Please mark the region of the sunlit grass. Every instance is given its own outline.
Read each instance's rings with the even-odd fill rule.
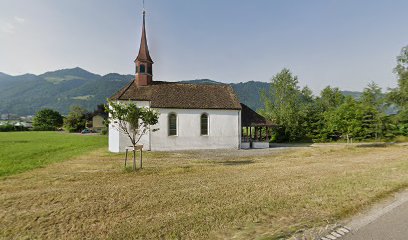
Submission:
[[[289,150],[253,151],[205,151],[144,153],[144,169],[134,172],[124,169],[124,154],[108,154],[104,148],[70,161],[65,161],[42,168],[9,177],[0,181],[0,208],[1,238],[80,239],[279,239],[307,229],[336,223],[360,211],[374,202],[408,186],[408,147],[403,145],[363,148],[342,145],[332,146],[319,145],[318,147],[300,148]]]
[[[62,161],[85,153],[107,145],[107,136],[93,136],[74,134],[70,134],[59,132],[8,132],[6,133],[0,133],[0,177],[6,176],[45,166],[50,163]]]

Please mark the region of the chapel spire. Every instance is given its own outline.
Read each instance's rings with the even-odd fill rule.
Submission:
[[[152,63],[154,63],[153,62],[150,56],[148,48],[146,32],[145,25],[145,9],[143,12],[143,20],[142,31],[140,47],[138,56],[137,56],[136,60],[143,61],[148,61]]]
[[[136,76],[135,80],[137,85],[140,86],[145,86],[151,84],[152,80],[152,67],[153,61],[150,55],[148,48],[146,31],[145,26],[145,10],[143,10],[143,19],[142,32],[140,46],[138,55],[136,59],[135,58],[136,70]]]

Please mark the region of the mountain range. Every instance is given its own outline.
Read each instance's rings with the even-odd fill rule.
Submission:
[[[98,104],[105,103],[107,98],[111,96],[134,78],[134,75],[124,75],[113,73],[102,76],[77,67],[72,69],[66,69],[49,72],[39,75],[27,74],[16,76],[11,76],[4,73],[0,73],[0,114],[5,114],[9,113],[21,116],[34,114],[39,110],[43,108],[50,108],[58,111],[63,114],[67,114],[71,105],[78,105],[83,107],[90,111],[94,110]],[[263,107],[260,98],[260,90],[269,90],[269,83],[252,81],[241,83],[231,83],[241,102],[256,110]],[[220,82],[207,79],[201,79],[197,80],[191,80],[179,81],[184,83],[207,84],[219,84]]]

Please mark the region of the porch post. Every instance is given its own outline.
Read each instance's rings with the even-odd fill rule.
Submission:
[[[269,136],[267,135],[269,135],[268,131],[268,129],[269,131],[268,126],[266,126],[266,142],[269,142]]]
[[[249,127],[249,140],[250,138],[249,142],[252,142],[252,127]]]
[[[246,141],[248,142],[249,141],[248,134],[249,136],[248,127],[245,127],[246,131],[245,136]]]

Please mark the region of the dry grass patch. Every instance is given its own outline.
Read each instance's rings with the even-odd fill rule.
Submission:
[[[163,153],[146,153],[143,170],[136,173],[123,170],[123,155],[108,154],[102,149],[86,156],[16,175],[0,181],[0,221],[1,225],[0,238],[59,238],[76,239],[80,238],[145,239],[214,239],[221,238],[256,239],[262,238],[271,239],[286,237],[301,230],[336,222],[359,211],[364,207],[408,185],[408,146],[398,146],[375,148],[360,148],[341,146],[321,146],[288,150],[248,151],[206,151]]]

